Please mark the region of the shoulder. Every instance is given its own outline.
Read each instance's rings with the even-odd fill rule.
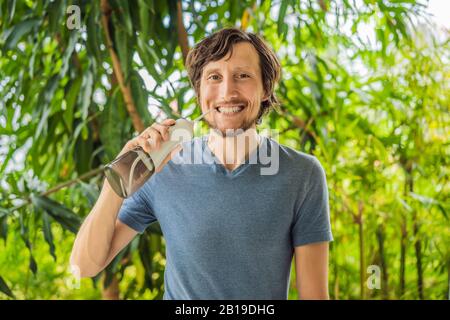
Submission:
[[[280,168],[297,178],[301,178],[303,182],[309,180],[326,175],[322,165],[318,159],[313,155],[305,153],[288,146],[279,143],[271,138],[267,138],[269,139],[272,151],[275,147],[278,151],[278,155],[280,163]]]

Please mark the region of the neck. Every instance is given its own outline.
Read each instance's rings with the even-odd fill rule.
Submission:
[[[255,127],[252,127],[237,135],[225,137],[219,132],[217,130],[211,129],[208,138],[208,145],[210,149],[226,168],[230,170],[233,170],[248,159],[249,154],[255,150],[260,143],[260,137],[257,132]]]

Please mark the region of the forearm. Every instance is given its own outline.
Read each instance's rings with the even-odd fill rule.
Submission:
[[[299,282],[296,287],[301,289],[298,290],[298,299],[301,300],[327,300],[331,299],[329,297],[328,288],[302,288],[300,286]]]
[[[328,284],[328,242],[321,242],[317,243],[314,243],[307,245],[296,247],[295,251],[296,271],[296,284],[297,286],[299,299],[306,300],[320,300],[329,299]]]
[[[83,223],[79,231],[75,240],[70,260],[74,273],[81,277],[93,277],[105,267],[105,263],[108,259],[114,234],[116,219],[123,201],[123,199],[116,195],[106,180],[105,181],[99,197],[95,205]]]

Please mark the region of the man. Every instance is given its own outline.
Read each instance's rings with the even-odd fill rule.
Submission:
[[[300,299],[328,299],[328,242],[333,240],[330,225],[327,188],[324,171],[316,158],[279,144],[273,139],[257,135],[256,125],[277,101],[273,91],[281,72],[279,61],[271,49],[256,35],[232,28],[222,30],[204,39],[190,51],[187,61],[188,73],[203,113],[214,109],[205,116],[212,133],[183,144],[133,196],[124,201],[116,195],[106,180],[97,202],[80,229],[73,248],[71,264],[81,277],[91,277],[103,270],[122,248],[130,242],[138,232],[142,233],[149,224],[159,221],[166,243],[165,299],[287,299],[292,258],[295,253],[296,279]],[[168,139],[167,130],[174,120],[168,119],[147,129],[138,137],[127,143],[121,153],[139,145],[147,151],[158,148],[162,142]],[[277,162],[277,171],[262,175],[263,166],[258,156],[263,149],[270,152],[272,161]],[[201,165],[191,163],[186,155],[193,154],[205,160]],[[247,143],[242,147],[237,147],[236,137],[245,137]]]

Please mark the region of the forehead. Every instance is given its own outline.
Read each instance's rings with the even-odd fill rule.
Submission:
[[[259,71],[259,57],[258,53],[252,44],[248,42],[242,42],[235,44],[232,48],[232,55],[230,50],[222,59],[215,61],[211,61],[204,66],[203,71],[204,73],[210,70],[219,68],[238,68],[251,69],[254,71]]]

